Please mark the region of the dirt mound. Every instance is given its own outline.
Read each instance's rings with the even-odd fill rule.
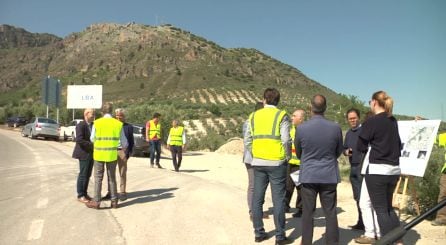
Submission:
[[[223,145],[218,149],[216,151],[217,153],[228,154],[240,155],[243,154],[243,139],[241,138],[235,137],[229,139],[228,142]]]

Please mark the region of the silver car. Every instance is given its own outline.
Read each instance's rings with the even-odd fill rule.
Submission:
[[[55,120],[47,118],[41,117],[35,117],[30,120],[30,123],[26,124],[23,128],[21,133],[23,137],[29,137],[32,139],[34,139],[38,137],[42,137],[46,139],[49,138],[55,139],[57,141],[59,140],[60,130],[60,126]]]

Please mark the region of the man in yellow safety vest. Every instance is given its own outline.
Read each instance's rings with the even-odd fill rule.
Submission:
[[[264,92],[263,98],[264,108],[256,111],[251,114],[249,118],[248,132],[244,137],[245,148],[252,152],[253,159],[251,163],[254,170],[254,190],[252,203],[253,225],[255,236],[255,242],[261,242],[268,238],[264,228],[263,217],[263,206],[266,188],[270,182],[273,202],[276,244],[286,244],[290,241],[285,234],[285,192],[287,163],[291,156],[290,120],[286,112],[277,108],[280,98],[280,94],[278,90],[274,88],[267,88]]]
[[[445,153],[444,160],[444,164],[441,170],[440,185],[440,189],[438,198],[438,202],[440,202],[446,198],[446,151]],[[444,207],[437,211],[436,219],[432,221],[431,225],[438,226],[442,226],[446,225],[446,207]],[[438,139],[438,146],[446,148],[446,132],[439,134]]]
[[[100,206],[102,182],[104,175],[105,164],[107,173],[111,198],[111,208],[118,208],[118,200],[116,178],[115,174],[118,156],[118,151],[117,151],[119,144],[125,150],[129,144],[122,129],[123,123],[112,117],[113,107],[111,103],[105,103],[102,108],[103,117],[94,121],[91,134],[90,139],[94,146],[93,152],[94,166],[95,190],[95,194],[94,199],[86,203],[86,206],[90,208],[99,209]]]
[[[146,138],[149,143],[150,159],[150,166],[153,167],[155,162],[158,168],[162,168],[160,164],[161,146],[162,139],[161,136],[161,125],[160,120],[161,114],[156,112],[155,114],[154,112],[153,118],[146,123]],[[156,152],[156,157],[155,155]]]
[[[294,143],[296,128],[299,125],[304,121],[305,115],[305,110],[299,109],[293,112],[291,120],[292,120],[292,124],[290,132],[290,136],[292,140],[292,154],[291,158],[288,163],[287,172],[286,192],[285,199],[285,208],[288,213],[290,209],[290,202],[292,198],[294,190],[295,188],[297,193],[296,202],[296,212],[291,216],[296,217],[302,217],[302,201],[300,191],[301,190],[300,186],[296,186],[290,175],[292,173],[300,169],[300,161],[296,155],[296,151]]]
[[[171,152],[173,163],[174,168],[176,172],[178,172],[181,165],[182,159],[182,154],[185,147],[186,141],[186,136],[185,131],[183,126],[179,126],[178,120],[173,120],[172,123],[172,127],[170,130],[169,135],[167,141],[167,145],[168,145]]]

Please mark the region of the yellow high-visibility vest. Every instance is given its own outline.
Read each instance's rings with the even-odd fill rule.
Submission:
[[[149,121],[149,140],[155,138],[155,136],[159,139],[161,139],[161,124],[159,121],[155,126],[153,119]]]
[[[184,128],[181,126],[177,126],[176,128],[174,127],[173,126],[170,130],[169,137],[170,135],[170,145],[177,146],[182,146],[183,144],[183,134]]]
[[[446,133],[443,133],[438,136],[438,145],[441,147],[446,147]],[[444,164],[441,171],[441,172],[446,174],[446,152],[445,154]]]
[[[94,139],[94,149],[93,156],[94,160],[104,162],[112,162],[117,160],[117,148],[119,144],[120,138],[120,133],[122,129],[123,123],[116,119],[112,118],[101,118],[94,121],[95,132]]]
[[[252,113],[249,118],[251,134],[253,138],[252,147],[252,153],[254,158],[269,160],[286,160],[286,154],[285,150],[281,141],[280,128],[280,124],[282,120],[286,114],[286,112],[273,107],[267,107]]]
[[[300,161],[297,157],[296,154],[296,150],[294,142],[295,136],[296,127],[293,124],[290,131],[290,136],[292,140],[292,149],[291,147],[292,152],[292,156],[288,163],[291,164],[296,165],[300,165]]]

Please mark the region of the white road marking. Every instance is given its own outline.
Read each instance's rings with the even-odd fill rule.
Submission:
[[[44,224],[44,220],[43,219],[39,219],[37,220],[33,220],[31,224],[27,239],[30,240],[35,240],[40,239],[42,232]]]
[[[37,205],[38,210],[39,209],[46,208],[48,204],[48,198],[39,198]]]

